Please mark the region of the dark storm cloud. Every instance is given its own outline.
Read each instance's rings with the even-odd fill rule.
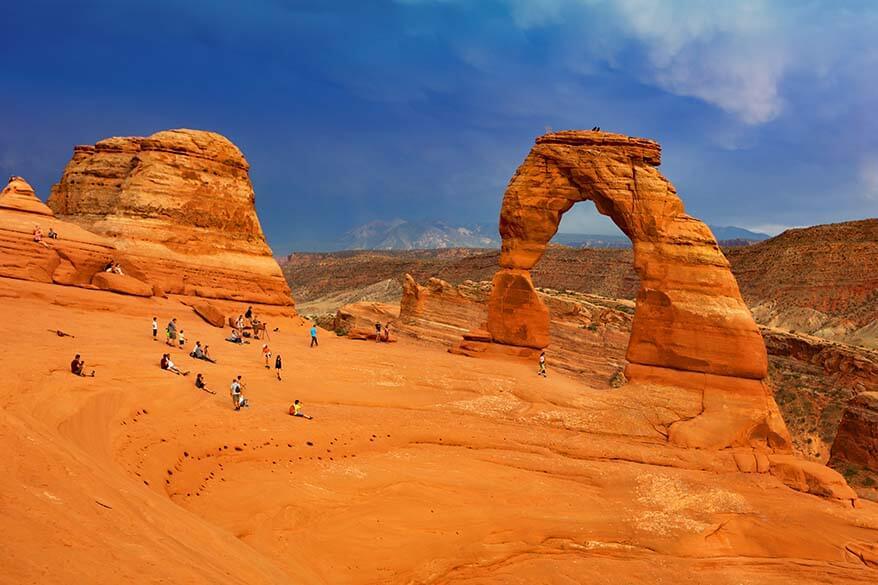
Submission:
[[[258,208],[271,243],[280,251],[312,245],[362,221],[394,217],[442,219],[461,223],[495,221],[503,187],[538,133],[553,129],[594,126],[657,138],[665,147],[663,171],[675,182],[690,211],[713,223],[769,228],[875,215],[878,210],[878,129],[873,112],[878,92],[875,7],[868,3],[733,3],[564,0],[249,1],[245,2],[28,2],[5,7],[4,47],[0,50],[0,172],[27,176],[45,198],[75,145],[112,135],[145,134],[174,126],[212,129],[231,137],[250,159]],[[567,223],[573,228],[601,228],[588,213],[578,211]]]

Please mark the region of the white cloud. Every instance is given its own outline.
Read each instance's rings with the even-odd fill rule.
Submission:
[[[643,50],[644,62],[635,74],[644,82],[677,95],[695,97],[729,112],[748,124],[761,124],[776,118],[784,107],[778,88],[788,65],[785,37],[778,34],[778,23],[770,5],[761,0],[749,0],[737,3],[728,2],[629,0],[605,1],[589,0],[511,0],[515,22],[526,28],[553,25],[569,26],[577,19],[594,19],[596,15],[603,17],[599,27],[581,22],[584,35],[618,35],[617,39],[597,44],[591,39],[582,48],[601,46],[609,62],[625,48],[625,42],[634,41]],[[578,58],[601,57],[592,53]]]
[[[844,74],[866,79],[867,91],[874,89],[868,58],[878,18],[877,4],[853,9],[830,2],[781,2],[766,0],[548,0],[505,0],[514,25],[521,29],[550,29],[555,32],[563,53],[552,56],[580,74],[589,74],[600,64],[623,69],[639,81],[675,95],[695,98],[717,107],[748,125],[760,125],[774,120],[786,111],[788,100],[783,96],[784,82],[792,76],[805,75],[815,84]],[[471,7],[467,0],[397,0],[408,4],[457,3]]]
[[[765,223],[763,224],[749,224],[741,226],[748,230],[773,236],[777,235],[789,229],[807,227],[803,225],[791,225],[771,223]]]

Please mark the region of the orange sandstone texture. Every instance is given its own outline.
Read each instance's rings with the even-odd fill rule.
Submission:
[[[136,262],[149,280],[167,293],[279,305],[292,305],[290,291],[264,237],[254,206],[255,197],[249,177],[249,165],[237,146],[217,133],[192,130],[168,130],[145,137],[108,138],[90,146],[77,146],[59,182],[53,186],[48,204],[58,216],[108,238]]]
[[[843,468],[846,463],[869,470],[874,474],[878,474],[878,392],[864,392],[853,399],[847,406],[838,429],[836,437],[832,447],[830,465],[837,468]]]
[[[90,232],[76,224],[55,218],[52,211],[39,200],[30,185],[20,177],[12,177],[0,194],[0,277],[5,277],[47,283],[113,289],[105,280],[94,281],[96,275],[101,272],[108,261],[118,261],[128,276],[127,285],[143,291],[143,275],[124,253],[115,248],[110,239]],[[33,241],[33,231],[38,225],[43,232],[42,244]],[[47,234],[51,227],[59,234],[59,239],[48,239]]]
[[[529,271],[539,259],[565,213],[577,202],[592,200],[600,212],[609,216],[634,243],[634,265],[641,279],[628,358],[634,363],[762,380],[767,373],[767,360],[761,336],[739,292],[728,263],[706,225],[687,215],[673,185],[654,168],[660,163],[660,146],[652,141],[608,133],[571,131],[542,135],[513,177],[505,193],[500,218],[500,231],[503,241],[500,263],[502,270],[495,279],[495,291],[489,327],[497,342],[538,347],[547,342],[548,319],[534,305],[538,303],[535,293],[527,293],[529,277],[515,271]],[[508,327],[505,317],[520,307],[535,317],[528,327]]]
[[[635,266],[640,282],[627,357],[629,361],[628,378],[635,382],[639,376],[653,384],[678,385],[681,373],[704,374],[700,377],[684,376],[686,385],[703,393],[704,415],[686,423],[687,432],[674,433],[685,445],[718,447],[751,444],[755,439],[782,448],[789,446],[789,436],[763,380],[767,374],[767,357],[763,340],[715,238],[704,223],[687,215],[673,185],[658,172],[660,146],[654,141],[603,132],[569,131],[541,135],[510,181],[502,203],[499,226],[503,240],[499,271],[496,275],[488,312],[488,330],[496,343],[540,349],[549,344],[549,314],[533,287],[529,272],[543,254],[562,217],[577,202],[591,200],[602,214],[608,215],[633,242]]]
[[[53,216],[52,210],[41,201],[36,195],[30,184],[25,181],[22,177],[16,176],[11,176],[7,185],[0,193],[0,209],[5,210],[12,210],[46,216]]]

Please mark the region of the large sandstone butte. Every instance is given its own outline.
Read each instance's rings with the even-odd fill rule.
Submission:
[[[148,137],[118,137],[102,140],[91,146],[77,146],[59,182],[53,186],[48,203],[56,215],[109,238],[139,266],[149,280],[169,293],[280,305],[292,305],[290,291],[264,237],[254,206],[254,193],[249,176],[249,164],[236,146],[224,136],[210,132],[182,129],[158,132]]]
[[[702,391],[703,413],[677,430],[670,439],[687,445],[738,445],[764,441],[774,446],[787,448],[790,439],[764,381],[767,374],[767,357],[762,337],[741,295],[728,263],[707,225],[688,215],[672,184],[655,169],[661,162],[660,147],[655,141],[604,132],[564,131],[541,136],[511,180],[504,196],[499,225],[502,242],[500,269],[494,277],[486,327],[495,343],[541,349],[549,344],[549,311],[535,292],[530,273],[558,228],[562,215],[580,201],[592,201],[601,213],[610,217],[633,242],[634,264],[640,281],[628,352],[628,380],[655,385],[684,385]]]

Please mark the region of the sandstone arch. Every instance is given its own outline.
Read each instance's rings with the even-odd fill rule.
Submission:
[[[662,158],[658,142],[604,132],[566,131],[542,135],[512,178],[504,196],[499,225],[502,238],[501,268],[495,275],[487,326],[494,342],[540,349],[548,345],[548,312],[534,291],[529,270],[536,264],[559,225],[562,215],[577,202],[591,200],[602,214],[609,216],[633,243],[635,268],[641,280],[627,358],[633,364],[759,380],[767,375],[767,358],[763,341],[716,240],[705,224],[687,215],[673,185],[656,170]]]

